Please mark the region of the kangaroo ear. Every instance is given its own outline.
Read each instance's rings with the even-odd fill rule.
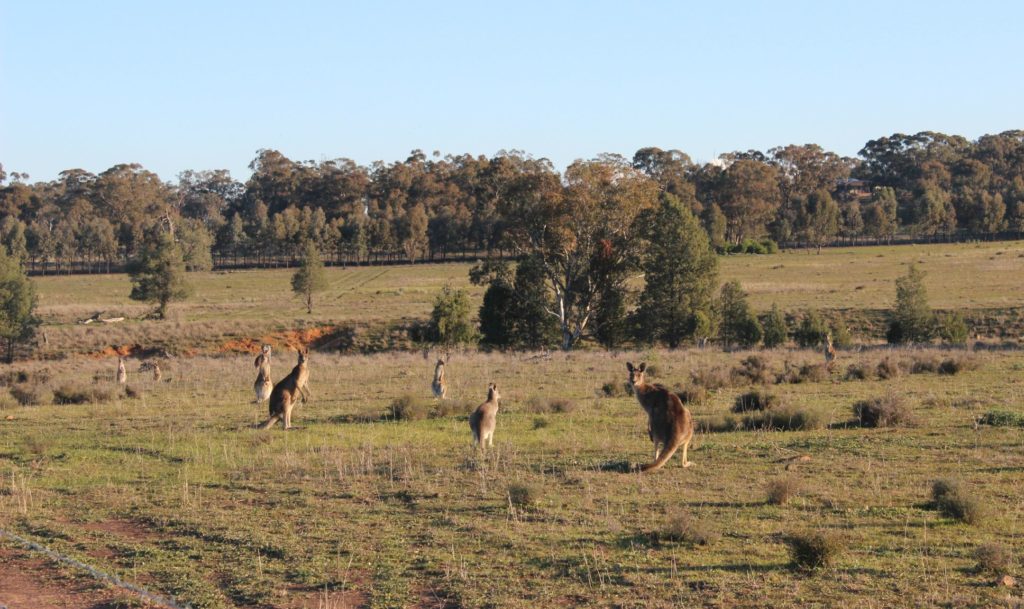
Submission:
[[[634,369],[634,367],[632,363],[627,361],[626,366],[628,370],[628,371],[632,372]]]
[[[638,370],[643,373],[646,369],[646,363],[641,363],[639,366]]]

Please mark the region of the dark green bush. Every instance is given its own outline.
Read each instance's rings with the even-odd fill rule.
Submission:
[[[841,555],[845,547],[845,542],[841,537],[830,531],[810,531],[792,534],[786,537],[785,541],[789,548],[792,564],[795,569],[806,571],[811,571],[832,566]]]
[[[762,411],[779,406],[781,403],[777,395],[761,391],[752,391],[737,396],[731,410],[735,413],[742,413],[756,411]]]
[[[885,396],[856,402],[853,406],[853,414],[862,427],[900,427],[913,422],[912,414],[901,397],[893,393],[889,393]]]

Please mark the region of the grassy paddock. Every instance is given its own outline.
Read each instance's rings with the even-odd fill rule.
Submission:
[[[0,401],[0,526],[197,607],[520,607],[585,606],[647,607],[720,606],[992,607],[1007,597],[974,569],[976,547],[997,542],[1022,553],[1024,439],[1020,427],[976,424],[990,409],[1024,414],[1024,355],[1018,352],[971,354],[975,366],[953,375],[909,374],[914,357],[947,357],[949,352],[881,351],[842,354],[836,373],[826,381],[774,384],[767,388],[786,408],[815,414],[822,426],[804,431],[699,432],[689,455],[695,466],[684,471],[677,456],[660,472],[642,476],[629,470],[652,456],[644,415],[629,396],[604,397],[603,384],[626,380],[624,361],[648,361],[663,384],[688,386],[692,371],[716,369],[726,385],[690,407],[701,422],[728,416],[737,395],[752,390],[729,373],[747,353],[654,350],[641,353],[454,354],[448,369],[452,398],[474,405],[484,400],[488,381],[500,385],[503,397],[493,452],[474,452],[465,415],[397,422],[382,418],[392,401],[407,394],[428,397],[433,359],[411,354],[311,357],[311,402],[298,408],[295,431],[254,431],[265,410],[251,404],[254,373],[250,356],[181,359],[168,362],[161,384],[129,368],[138,399],[119,397],[78,405],[19,406],[9,398]],[[44,387],[111,385],[111,362],[80,359],[13,366]],[[834,532],[846,546],[830,568],[811,574],[791,569],[787,538],[815,531]],[[988,508],[985,518],[970,525],[948,517],[930,505],[931,483],[938,478],[961,479]],[[907,427],[870,429],[853,426],[853,403],[899,392],[914,418]],[[907,362],[902,373],[890,379],[842,380],[847,363],[873,371],[884,357]],[[821,359],[811,351],[762,351],[771,372]],[[795,480],[793,495],[780,504],[768,503],[769,483],[782,477]],[[535,412],[540,398],[572,400],[574,409]],[[274,358],[275,380],[293,364],[292,353]]]
[[[187,302],[172,305],[170,322],[139,321],[149,307],[127,300],[130,286],[126,275],[43,277],[36,279],[47,342],[40,350],[47,358],[73,352],[98,352],[109,347],[154,346],[176,352],[234,350],[239,340],[269,337],[273,343],[289,342],[273,334],[289,330],[329,325],[369,327],[379,335],[359,340],[385,347],[403,345],[388,333],[389,326],[428,318],[436,294],[446,282],[468,290],[475,309],[481,301],[484,289],[468,284],[469,264],[429,264],[385,267],[328,268],[329,288],[316,298],[315,313],[310,316],[289,288],[290,269],[191,274],[197,294]],[[821,255],[799,251],[763,256],[742,255],[721,257],[721,278],[741,280],[756,310],[768,310],[774,302],[789,313],[814,308],[826,311],[846,311],[856,318],[859,311],[889,309],[895,296],[894,280],[905,273],[908,263],[916,263],[928,273],[925,281],[933,308],[975,311],[976,329],[986,336],[1006,338],[1006,330],[1024,326],[1024,291],[1019,288],[1024,272],[1024,242],[991,243],[824,249]],[[131,318],[118,325],[77,325],[73,322],[90,316],[99,311]]]

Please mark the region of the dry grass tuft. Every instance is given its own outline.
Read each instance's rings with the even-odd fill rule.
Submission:
[[[533,508],[539,505],[542,495],[541,489],[537,485],[526,483],[513,483],[508,486],[507,493],[507,498],[511,506],[518,509],[528,509]]]
[[[107,388],[92,386],[82,386],[71,383],[65,383],[53,392],[53,403],[59,405],[70,405],[105,402],[110,401],[113,397],[113,392]]]
[[[888,380],[897,378],[901,375],[902,369],[900,362],[889,357],[885,357],[880,361],[876,367],[876,374],[880,380]]]
[[[694,518],[686,512],[678,511],[671,514],[661,535],[665,540],[686,543],[696,546],[705,546],[713,543],[719,539],[718,533],[702,521]]]
[[[784,476],[770,481],[767,486],[767,503],[774,505],[783,505],[800,493],[801,488],[801,484],[799,479],[793,476]]]
[[[786,537],[785,542],[789,548],[792,564],[795,569],[806,571],[812,571],[827,568],[833,565],[842,554],[845,548],[845,542],[839,535],[831,531],[821,530],[795,533]]]
[[[49,389],[43,385],[34,383],[25,383],[12,386],[10,389],[10,394],[21,406],[37,406],[52,403],[53,399],[53,394]]]
[[[988,510],[982,500],[973,494],[971,490],[959,481],[947,479],[941,479],[933,482],[931,492],[933,506],[946,516],[973,525],[979,524],[988,517]]]
[[[886,396],[856,402],[852,407],[853,413],[860,425],[864,427],[899,427],[913,423],[913,416],[902,397],[890,391]]]
[[[1016,560],[1012,548],[1002,543],[993,542],[980,545],[974,552],[974,556],[977,561],[976,572],[997,576],[1007,575],[1013,572],[1016,567]]]
[[[414,421],[423,420],[428,417],[430,409],[426,400],[410,394],[405,394],[393,400],[388,408],[387,417],[397,421]]]
[[[743,428],[749,430],[786,431],[798,431],[820,429],[824,427],[824,422],[821,416],[816,412],[804,409],[783,406],[777,409],[771,409],[747,415],[743,419]]]
[[[753,354],[748,356],[740,362],[740,365],[732,370],[731,375],[736,382],[746,384],[771,384],[774,380],[769,362],[765,356]]]
[[[780,407],[781,401],[777,395],[762,391],[755,390],[737,396],[731,410],[735,413],[742,413],[756,411],[764,411],[770,409]]]
[[[708,391],[715,391],[732,385],[732,381],[731,376],[728,371],[721,367],[700,368],[691,372],[691,377],[692,385],[702,387]]]

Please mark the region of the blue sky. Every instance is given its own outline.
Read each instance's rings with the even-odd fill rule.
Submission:
[[[561,166],[605,151],[630,155],[643,145],[681,149],[701,161],[725,152],[811,142],[853,156],[867,140],[897,132],[942,131],[970,137],[1024,127],[1024,3],[1012,2],[567,2],[155,2],[0,0],[0,161],[7,170],[29,172],[32,181],[53,179],[63,169],[79,167],[97,173],[119,162],[138,162],[171,181],[184,169],[226,168],[243,181],[258,148],[275,148],[296,161],[346,157],[362,162],[403,160],[412,149],[490,155],[502,149],[522,149]]]

